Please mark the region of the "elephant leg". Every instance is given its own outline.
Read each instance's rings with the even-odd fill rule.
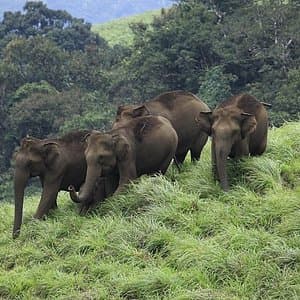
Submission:
[[[119,177],[118,175],[112,175],[105,178],[105,193],[106,197],[112,196],[114,192],[115,192],[118,187]]]
[[[119,181],[118,186],[114,194],[118,194],[119,193],[123,190],[125,185],[127,185],[131,181],[137,178],[137,174],[136,167],[134,160],[131,156],[130,158],[119,162],[118,164],[119,176]]]
[[[182,164],[184,161],[188,151],[187,149],[185,152],[179,154],[177,153],[175,154],[175,158],[178,164]]]
[[[84,204],[80,204],[79,209],[79,215],[83,216],[87,214],[89,210],[89,207],[88,206]]]
[[[56,201],[59,190],[60,184],[60,182],[52,182],[50,183],[45,181],[41,199],[36,212],[34,216],[35,218],[40,219],[47,215],[52,208],[56,206],[57,206]]]
[[[238,159],[239,159],[244,156],[248,156],[249,154],[249,143],[248,139],[244,139],[244,140],[236,145],[233,145],[233,149],[232,152],[234,153],[233,158]],[[231,155],[230,157],[232,157]]]
[[[58,208],[57,202],[57,198],[53,203],[52,207],[49,209],[54,210]]]
[[[199,160],[201,155],[201,153],[208,139],[208,136],[205,134],[200,134],[198,138],[196,140],[192,146],[190,150],[191,154],[191,159],[193,162]]]
[[[264,153],[266,149],[267,142],[267,138],[263,138],[265,139],[261,140],[259,145],[255,145],[254,147],[249,146],[250,149],[249,150],[250,154],[254,156],[258,156]]]
[[[90,202],[89,203],[90,206],[94,206],[98,203],[103,201],[106,197],[105,184],[106,178],[104,177],[99,177],[96,182],[95,188],[94,189],[92,198]]]
[[[161,165],[160,170],[162,174],[165,174],[171,162],[172,158],[168,158],[164,160]]]
[[[267,141],[265,138],[264,142],[263,140],[260,146],[259,146],[254,155],[260,155],[264,153],[266,149]]]
[[[176,156],[174,156],[173,159],[173,165],[174,163],[176,167],[179,172],[181,171],[181,166],[177,160]]]

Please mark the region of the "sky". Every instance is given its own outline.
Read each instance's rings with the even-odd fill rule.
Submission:
[[[43,1],[47,6],[48,8],[58,10],[56,9],[67,10],[73,17],[84,18],[86,22],[94,23],[103,23],[118,18],[141,13],[148,10],[160,9],[162,7],[170,7],[174,2],[174,0],[45,0]],[[3,13],[5,11],[21,11],[27,0],[0,0],[0,19],[2,19]],[[33,0],[38,1],[40,0]]]

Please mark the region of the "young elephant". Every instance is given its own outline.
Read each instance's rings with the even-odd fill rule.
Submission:
[[[226,161],[228,156],[232,158],[238,158],[249,155],[260,155],[265,151],[267,142],[268,122],[268,117],[267,112],[264,106],[269,106],[268,104],[259,102],[255,97],[247,94],[243,94],[234,96],[218,105],[212,112],[201,112],[200,116],[197,120],[199,127],[212,137],[211,151],[214,177],[220,181],[222,189],[227,191],[229,187],[226,169]]]
[[[118,183],[115,187],[115,193],[117,193],[128,183],[143,174],[150,174],[158,172],[165,173],[175,153],[178,140],[176,132],[168,120],[159,116],[146,116],[133,119],[127,122],[125,126],[114,129],[106,133],[93,132],[86,138],[87,146],[85,153],[87,164],[87,173],[85,182],[77,195],[73,188],[70,186],[70,195],[73,201],[83,203],[87,203],[94,188],[95,184],[96,178],[109,176],[118,179]]]
[[[15,197],[15,212],[13,234],[14,239],[19,235],[22,221],[24,195],[24,191],[29,178],[39,176],[43,188],[40,202],[34,217],[39,219],[48,214],[49,210],[57,207],[57,195],[60,190],[68,190],[68,185],[73,184],[78,191],[84,181],[86,173],[86,162],[84,153],[85,145],[82,141],[89,131],[80,131],[67,134],[61,138],[55,139],[46,139],[42,140],[30,137],[22,139],[20,149],[16,152],[15,157],[14,189]],[[97,197],[101,197],[101,190],[99,190]]]
[[[137,117],[153,114],[154,115],[159,115],[163,116],[169,120],[174,128],[178,136],[178,145],[175,156],[178,163],[182,163],[184,160],[188,151],[190,150],[192,160],[199,160],[201,152],[208,138],[207,134],[201,130],[201,128],[195,123],[195,119],[199,114],[200,111],[208,111],[209,109],[207,105],[190,92],[180,91],[172,91],[164,93],[151,100],[139,105],[130,105],[120,106],[118,109],[116,119],[113,125],[113,128],[117,128],[124,125],[127,121]]]

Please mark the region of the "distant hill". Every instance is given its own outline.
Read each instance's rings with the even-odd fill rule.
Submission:
[[[171,6],[174,1],[170,0],[74,0],[70,1],[52,0],[44,0],[43,2],[47,4],[48,8],[65,10],[75,17],[82,18],[91,23],[101,23],[124,17],[141,13],[146,11],[158,9]],[[27,0],[1,0],[0,9],[0,17],[2,18],[4,11],[22,11],[23,7]]]
[[[129,26],[132,23],[139,22],[143,22],[147,24],[151,23],[151,22],[155,16],[159,16],[161,11],[159,10],[151,10],[153,11],[148,11],[137,15],[126,17],[110,21],[105,23],[95,24],[92,27],[92,31],[96,32],[102,37],[106,39],[110,45],[120,44],[125,46],[129,46],[133,40],[133,35],[131,30]]]

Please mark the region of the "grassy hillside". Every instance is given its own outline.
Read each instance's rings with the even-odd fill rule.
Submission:
[[[74,205],[63,192],[59,197],[59,209],[44,221],[36,221],[31,218],[39,200],[34,197],[25,201],[25,219],[20,238],[16,240],[11,239],[13,208],[11,204],[0,204],[0,299],[198,299],[300,299],[300,123],[291,123],[270,132],[270,139],[267,152],[263,156],[246,159],[238,163],[230,162],[231,192],[225,193],[213,182],[210,170],[210,153],[208,145],[200,161],[194,165],[187,160],[180,174],[174,167],[170,169],[167,176],[143,177],[130,187],[127,193],[107,200],[96,213],[87,217],[78,216]]]
[[[100,36],[104,38],[108,41],[110,45],[120,44],[126,46],[132,45],[133,37],[132,32],[129,26],[130,23],[143,22],[147,24],[151,23],[154,16],[160,15],[160,10],[154,10],[152,11],[148,11],[144,13],[134,16],[126,17],[111,21],[101,24],[96,24],[92,26],[92,31],[97,32]]]

